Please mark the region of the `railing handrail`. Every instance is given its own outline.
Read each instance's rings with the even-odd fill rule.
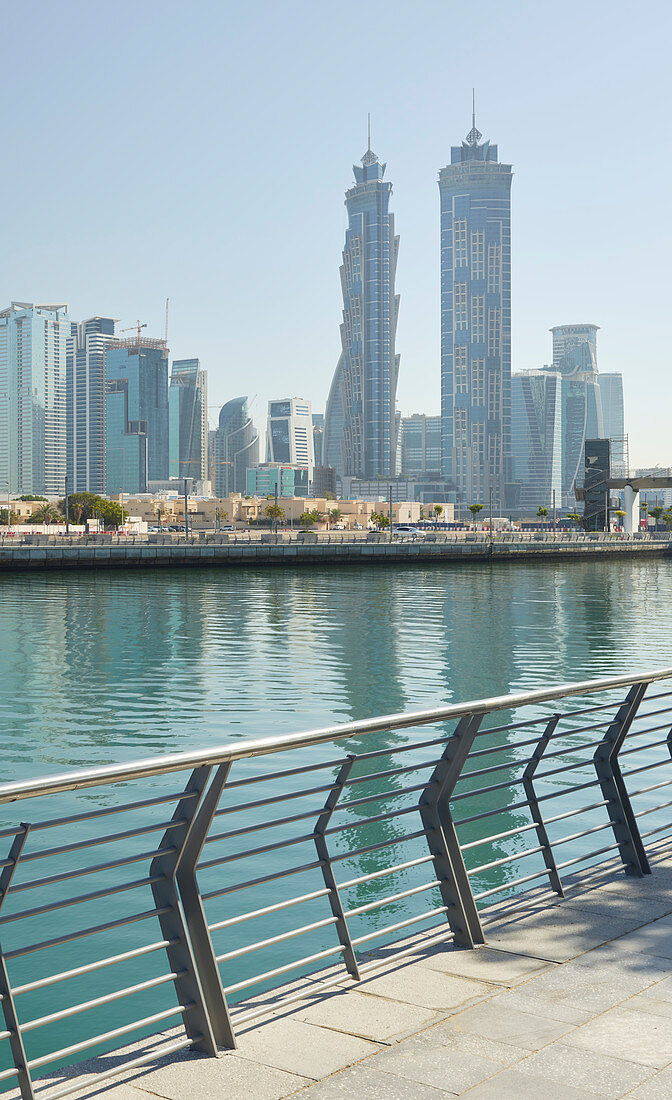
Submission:
[[[586,694],[665,679],[672,677],[672,666],[652,671],[560,684],[555,687],[505,695],[423,710],[390,714],[317,729],[243,741],[198,751],[169,754],[125,763],[106,765],[19,782],[0,784],[0,805],[25,799],[174,772],[205,765],[218,765],[248,758],[313,746],[366,734],[421,725],[473,715],[479,715],[541,703],[568,696]]]

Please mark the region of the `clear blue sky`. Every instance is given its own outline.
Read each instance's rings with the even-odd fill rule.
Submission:
[[[339,351],[340,287],[338,275],[345,223],[343,194],[366,147],[366,112],[373,115],[373,147],[387,163],[401,248],[397,282],[401,305],[397,347],[401,355],[399,401],[403,414],[439,409],[439,226],[437,173],[470,127],[471,87],[476,86],[478,127],[500,150],[500,158],[513,164],[513,370],[534,368],[550,360],[550,325],[577,322],[599,324],[599,368],[624,372],[631,462],[672,465],[670,353],[671,151],[669,128],[671,17],[668,3],[586,0],[553,4],[515,0],[412,0],[342,0],[324,5],[310,1],[116,0],[0,3],[3,56],[0,83],[4,120],[0,300],[68,301],[75,319],[104,313],[130,326],[139,316],[154,336],[163,334],[165,297],[171,297],[169,342],[174,357],[199,356],[208,371],[212,404],[243,394],[256,395],[254,415],[263,428],[268,398],[301,394],[322,410]]]

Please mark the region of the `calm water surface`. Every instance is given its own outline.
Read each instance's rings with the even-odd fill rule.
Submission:
[[[558,682],[637,670],[672,663],[672,637],[665,610],[672,596],[672,561],[453,567],[403,570],[371,569],[244,571],[125,572],[0,577],[0,657],[3,679],[0,703],[0,743],[5,781],[50,773],[69,767],[103,763],[301,729],[383,713],[459,701]]]
[[[672,640],[668,612],[672,599],[672,559],[645,562],[622,561],[432,567],[428,569],[347,568],[328,570],[121,572],[0,577],[0,745],[4,781],[304,729],[390,712],[422,708],[552,684],[672,665]],[[142,973],[116,968],[21,999],[25,1020],[159,973],[166,961],[152,955]],[[60,949],[56,960],[46,951],[16,959],[11,970],[14,983],[137,946],[142,926],[133,923],[115,931],[104,945],[81,938]],[[22,942],[40,942],[57,934],[71,922],[95,924],[105,917],[78,907],[4,926],[1,939],[5,951]],[[84,1031],[73,1031],[69,1022],[30,1034],[29,1057],[126,1022],[125,1008],[120,1004],[88,1013]],[[0,807],[0,824],[94,808],[111,795],[100,791],[60,796],[57,807],[33,802]],[[216,951],[236,949],[253,932],[260,939],[292,926],[325,917],[322,901],[300,913],[238,925],[216,942]],[[333,847],[346,853],[371,842],[372,834],[385,838],[407,827],[408,818],[345,832]],[[253,959],[252,975],[288,961],[284,944],[229,966],[226,981],[238,981]],[[341,880],[385,865],[385,852],[342,862]],[[390,892],[389,880],[381,879],[357,889],[356,905]],[[115,914],[151,907],[152,900],[116,894]],[[419,735],[405,731],[352,747],[357,751],[400,743]],[[301,937],[305,955],[334,943],[332,931]],[[241,910],[238,894],[209,909],[209,918],[219,920]],[[270,904],[267,890],[245,890],[243,910]],[[516,864],[508,864],[481,881],[481,888],[511,880]],[[140,1016],[159,1010],[166,1002],[154,993],[140,996]],[[395,906],[367,916],[364,930],[395,919]],[[65,843],[77,835],[54,829],[34,844]],[[204,891],[222,882],[221,868],[200,875]],[[489,859],[520,850],[515,839],[493,847]],[[53,900],[53,888],[29,891],[33,906]],[[92,848],[68,857],[81,867],[92,861]],[[321,880],[296,882],[296,893],[321,887]],[[296,862],[316,857],[293,848],[287,858]],[[103,831],[115,832],[117,819],[102,818]],[[369,816],[389,807],[374,803],[361,813]],[[397,888],[416,885],[415,868]],[[506,823],[513,827],[527,820],[513,812]],[[77,882],[77,892],[84,892],[92,877]],[[417,905],[426,908],[432,900],[421,894]],[[39,865],[29,864],[25,877],[34,876]],[[386,757],[381,763],[389,768],[400,761]],[[3,916],[13,912],[11,893]],[[113,858],[108,849],[93,859]]]

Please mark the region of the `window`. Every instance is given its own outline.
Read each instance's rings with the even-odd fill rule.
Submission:
[[[466,266],[467,262],[467,224],[466,219],[455,219],[453,225],[454,267]]]
[[[474,422],[471,427],[472,457],[472,466],[482,466],[485,462],[485,449],[486,427],[485,422]]]
[[[472,342],[479,342],[484,340],[484,328],[485,300],[483,295],[477,295],[471,297],[471,338]]]
[[[488,293],[499,293],[501,286],[501,247],[499,243],[490,243],[488,246]]]
[[[499,370],[493,370],[488,372],[487,388],[488,392],[488,418],[491,420],[498,420],[500,416],[501,398],[501,374]]]
[[[467,436],[468,428],[467,409],[456,409],[454,412],[454,434],[455,446],[458,451],[466,451],[468,443]]]
[[[477,406],[485,406],[485,360],[481,358],[471,360],[471,383],[472,405]]]
[[[485,276],[484,261],[484,240],[485,236],[484,231],[479,230],[471,232],[471,275],[472,279],[483,279]]]
[[[492,358],[498,358],[500,354],[500,328],[501,310],[497,307],[490,307],[488,310],[488,356]]]
[[[466,345],[456,345],[454,349],[454,385],[455,393],[460,393],[464,394],[468,393],[468,349]]]
[[[460,330],[466,330],[467,326],[467,286],[466,282],[454,283],[454,321],[455,329]]]

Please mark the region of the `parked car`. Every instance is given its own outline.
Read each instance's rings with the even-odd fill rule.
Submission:
[[[414,526],[408,525],[396,525],[393,530],[393,535],[398,536],[423,539],[425,535],[424,531]]]

